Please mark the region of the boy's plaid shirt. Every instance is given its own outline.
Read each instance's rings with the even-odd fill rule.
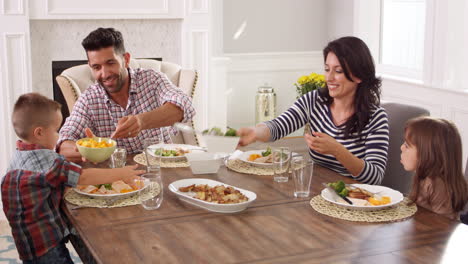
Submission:
[[[76,186],[81,172],[81,167],[73,163],[66,161],[64,157],[51,150],[39,146],[18,141],[17,148],[7,173],[3,179],[1,186],[3,209],[8,219],[19,255],[22,260],[30,260],[43,255],[60,243],[68,231],[60,213],[60,207],[65,185]]]

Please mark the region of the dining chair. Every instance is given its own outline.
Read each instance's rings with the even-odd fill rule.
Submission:
[[[464,176],[466,181],[467,180],[468,182],[468,158],[465,166],[465,171]]]
[[[153,69],[160,72],[165,73],[170,81],[181,89],[193,99],[195,91],[198,75],[196,70],[184,69],[178,64],[150,59],[131,59],[129,66],[131,68],[138,68]],[[82,64],[64,70],[61,74],[56,77],[56,80],[64,97],[70,113],[71,113],[74,105],[82,92],[95,82],[90,67],[86,64]],[[176,135],[171,135],[173,143],[195,145],[199,145],[197,137],[195,134],[188,132],[182,131]],[[187,124],[194,127],[193,121],[191,121]]]
[[[404,141],[404,129],[406,122],[410,119],[420,116],[429,115],[429,111],[421,107],[399,103],[391,102],[382,102],[381,105],[387,112],[389,123],[389,144],[387,165],[383,181],[381,185],[386,186],[399,191],[406,195],[409,192],[412,181],[413,173],[405,171],[400,161],[400,156],[401,152],[400,148]]]

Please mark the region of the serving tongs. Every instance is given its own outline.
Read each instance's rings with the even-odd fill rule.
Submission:
[[[344,197],[340,196],[336,190],[328,185],[329,184],[323,183],[321,184],[325,187],[326,187],[329,192],[332,193],[332,194],[335,198],[335,202],[336,201],[338,200],[336,198],[340,199],[341,199],[347,202],[348,204],[353,205],[352,201],[350,200],[346,197]]]

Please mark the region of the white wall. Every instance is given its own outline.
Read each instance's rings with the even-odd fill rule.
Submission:
[[[322,49],[329,41],[342,36],[353,35],[353,0],[333,0],[323,1],[319,0],[267,1],[243,1],[225,0],[223,11],[224,56],[229,58],[230,63],[226,68],[228,98],[227,123],[231,127],[255,126],[255,96],[258,87],[266,83],[273,87],[277,95],[277,114],[283,113],[297,99],[294,84],[301,75],[307,75],[312,72],[323,73],[323,66]],[[244,20],[247,20],[247,26],[243,34],[236,40],[232,39],[234,34]],[[300,130],[295,135],[301,134]]]
[[[223,4],[224,26],[224,52],[229,53],[283,52],[320,50],[327,35],[327,30],[325,25],[326,17],[327,0],[294,0],[290,1],[280,0],[224,0]],[[237,40],[232,38],[235,33],[244,22],[246,22],[246,26],[244,31]]]
[[[326,26],[327,30],[327,36],[328,40],[332,40],[340,37],[352,35],[353,34],[354,12],[354,0],[327,0],[327,16],[326,20],[327,24]]]

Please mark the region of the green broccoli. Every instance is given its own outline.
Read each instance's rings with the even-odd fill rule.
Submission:
[[[343,188],[341,192],[339,192],[339,195],[342,197],[346,197],[347,196],[349,192],[348,189],[344,188]]]
[[[229,128],[224,135],[225,136],[229,136],[233,137],[236,136],[237,131],[235,129],[231,128]]]
[[[265,151],[260,154],[264,157],[265,157],[271,154],[272,152],[271,148],[269,147],[267,147],[266,151]]]
[[[345,184],[342,180],[332,183],[327,184],[334,189],[336,190],[336,192],[340,193],[344,188],[345,190]]]

